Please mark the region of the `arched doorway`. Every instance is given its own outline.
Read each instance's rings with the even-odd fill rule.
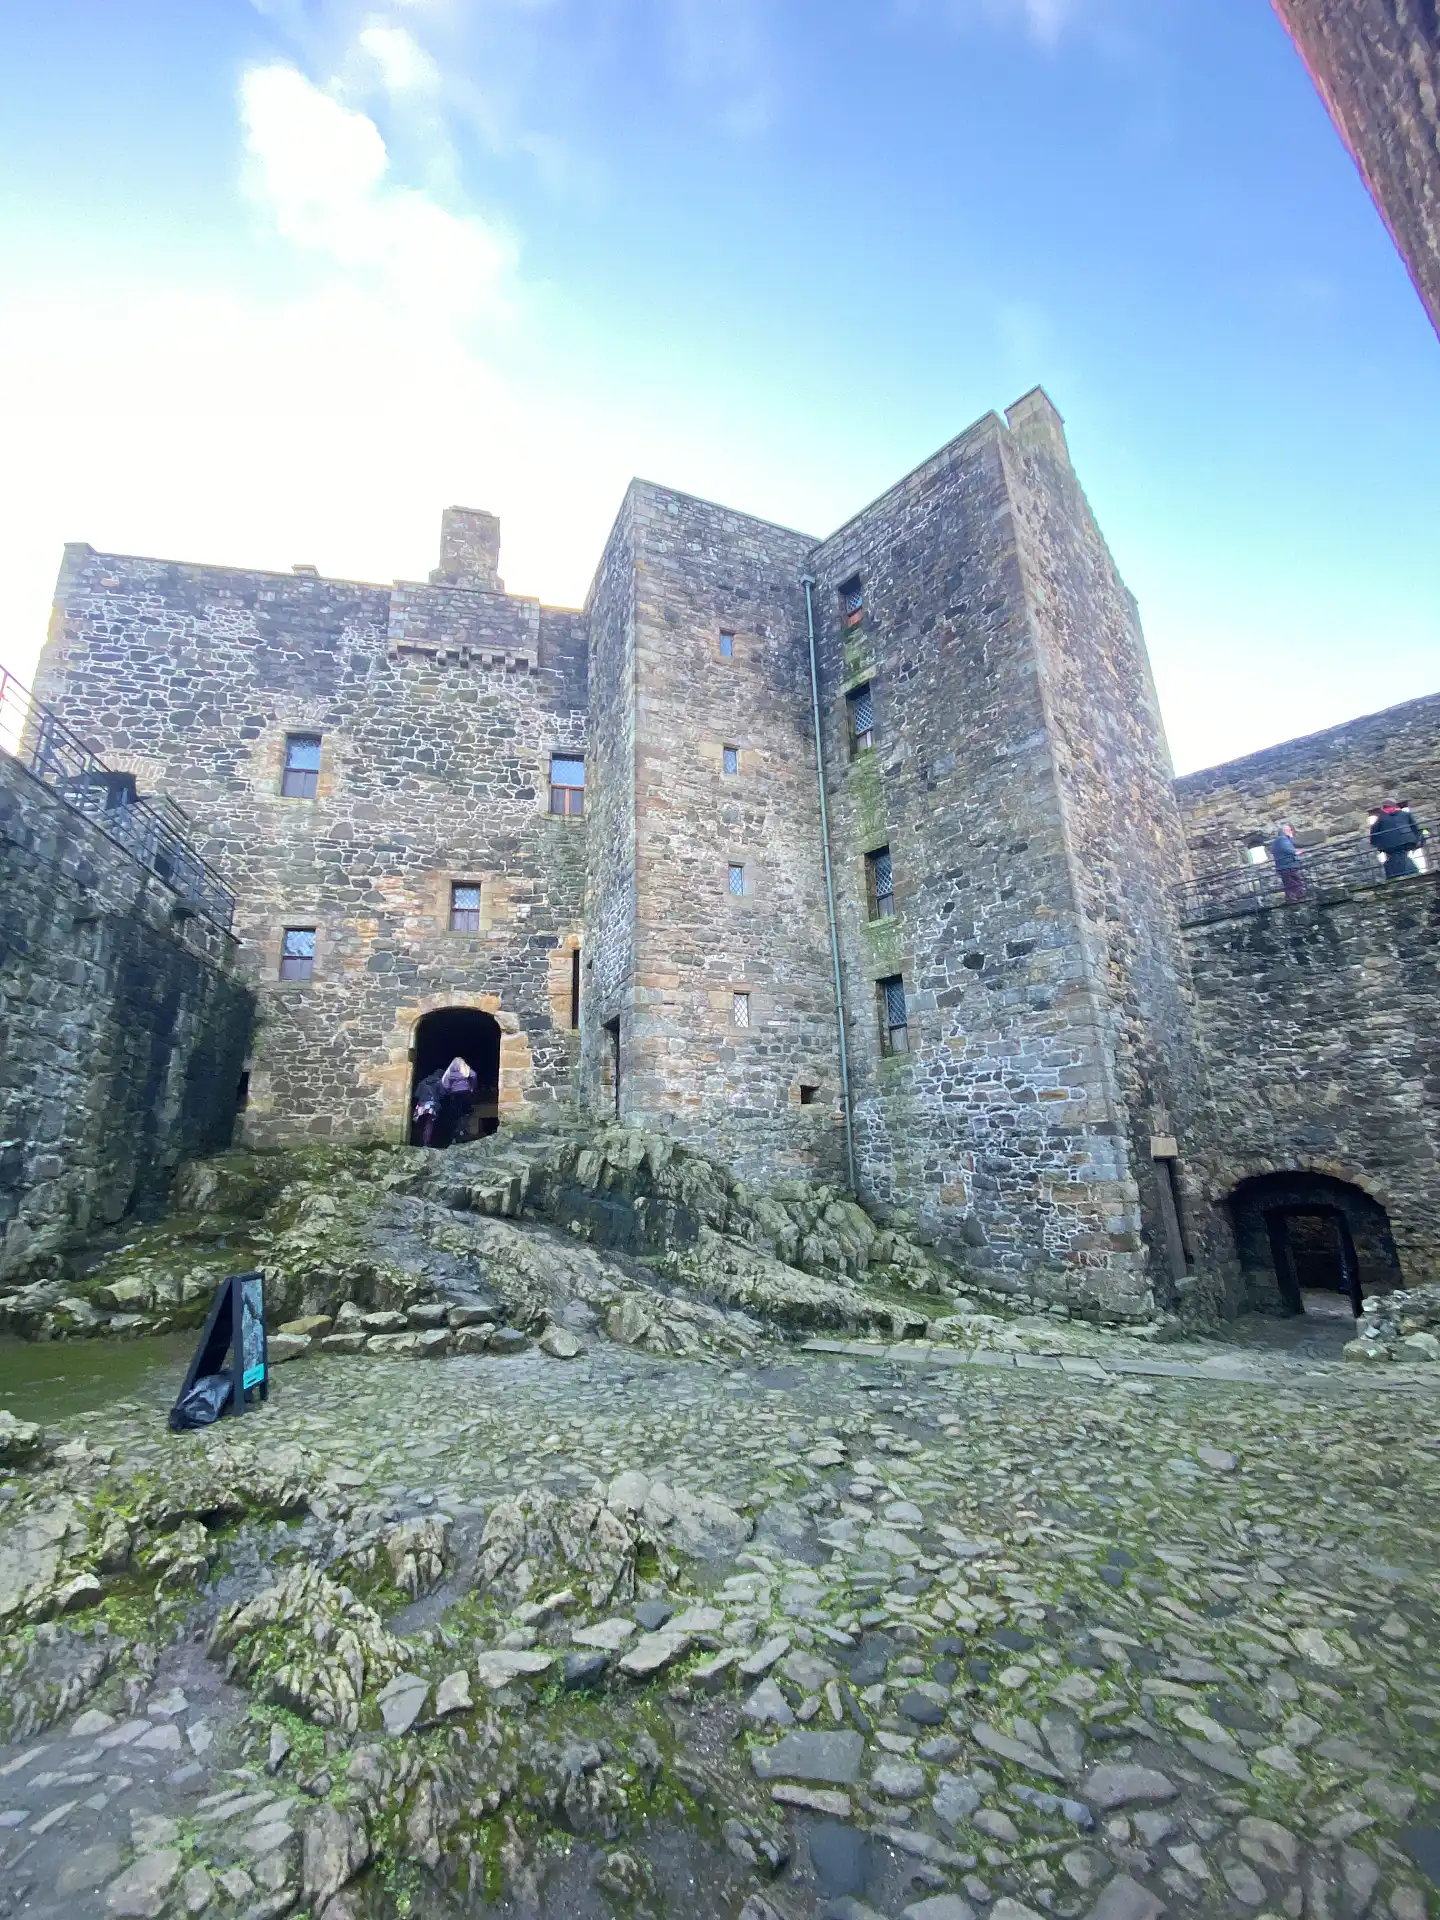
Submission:
[[[1250,1305],[1259,1310],[1325,1318],[1359,1314],[1367,1294],[1388,1292],[1404,1284],[1386,1210],[1360,1187],[1327,1175],[1296,1171],[1262,1175],[1240,1182],[1228,1201]]]
[[[409,1141],[417,1145],[420,1136],[414,1119],[415,1089],[432,1072],[445,1069],[456,1056],[465,1059],[477,1075],[478,1085],[474,1104],[457,1139],[448,1138],[446,1127],[435,1135],[433,1145],[448,1145],[495,1132],[498,1126],[500,1051],[501,1032],[498,1023],[488,1012],[449,1006],[423,1015],[414,1028],[409,1107]]]

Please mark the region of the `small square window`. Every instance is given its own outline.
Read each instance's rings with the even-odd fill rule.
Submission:
[[[555,815],[580,816],[584,810],[585,767],[583,758],[575,757],[552,756],[550,766],[550,812]]]
[[[283,931],[279,976],[282,980],[307,981],[313,978],[316,947],[316,930],[312,928],[288,928]]]
[[[732,1017],[734,1026],[738,1028],[749,1028],[751,1023],[750,1016],[750,996],[748,992],[735,992],[732,996]]]
[[[869,682],[851,690],[846,696],[849,725],[850,749],[852,757],[874,746],[874,723],[873,688]]]
[[[908,1053],[908,1016],[903,977],[897,974],[877,981],[877,993],[881,1035],[882,1054],[890,1055]]]
[[[477,884],[466,884],[456,883],[451,885],[450,929],[456,931],[474,932],[480,929],[481,887]]]
[[[722,771],[724,775],[731,776],[738,775],[739,767],[739,747],[727,745],[722,748]]]
[[[857,626],[864,617],[864,599],[862,583],[859,575],[854,575],[842,584],[838,590],[842,621],[846,628]]]
[[[291,734],[286,736],[286,754],[282,785],[282,797],[308,798],[316,797],[322,738],[320,734]]]
[[[801,1083],[799,1087],[799,1102],[802,1106],[813,1104],[817,1101],[820,1089],[817,1084]]]
[[[728,869],[728,890],[730,895],[738,897],[743,896],[745,892],[745,869],[743,864],[735,863],[730,863]]]
[[[870,919],[893,917],[895,910],[894,899],[893,869],[889,847],[885,847],[866,854],[867,885]]]
[[[722,658],[730,659],[734,657],[734,650],[735,636],[733,632],[721,631],[719,638],[719,651]]]

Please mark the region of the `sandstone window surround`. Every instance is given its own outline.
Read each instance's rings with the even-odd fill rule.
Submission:
[[[882,1055],[897,1056],[909,1053],[908,1012],[903,976],[897,974],[877,980],[877,997]]]
[[[285,755],[281,786],[282,797],[306,799],[314,798],[317,792],[321,760],[322,735],[317,732],[287,733],[285,741]]]
[[[869,851],[865,856],[868,907],[870,920],[893,917],[895,912],[893,866],[889,845]]]
[[[873,684],[867,681],[849,691],[846,696],[850,754],[852,758],[874,747],[874,717]]]
[[[731,994],[732,1008],[732,1024],[739,1029],[749,1029],[751,1025],[751,997],[748,991],[736,991]]]
[[[282,933],[279,973],[279,979],[294,982],[310,981],[314,976],[317,930],[313,927],[287,927]]]
[[[863,585],[860,575],[856,574],[844,581],[838,589],[838,595],[842,624],[847,629],[856,627],[863,621],[865,608]]]
[[[477,882],[452,882],[450,886],[450,902],[449,925],[453,932],[478,932],[481,925],[481,885]]]
[[[739,772],[740,748],[735,745],[726,744],[722,746],[721,770],[723,776],[730,777],[738,776]]]
[[[578,817],[584,814],[585,763],[583,757],[553,754],[550,761],[550,813],[557,816]]]

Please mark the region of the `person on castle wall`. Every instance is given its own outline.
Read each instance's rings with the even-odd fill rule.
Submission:
[[[440,1082],[440,1113],[435,1144],[443,1148],[466,1137],[469,1117],[478,1088],[478,1075],[462,1057],[456,1056],[442,1074]]]
[[[428,1147],[434,1144],[434,1136],[441,1111],[443,1070],[437,1069],[417,1082],[414,1094],[413,1119],[417,1130],[418,1144]]]
[[[1302,857],[1296,841],[1293,826],[1283,821],[1270,845],[1271,859],[1280,878],[1286,901],[1296,902],[1305,898],[1307,889],[1302,867]]]
[[[1429,835],[1416,821],[1407,801],[1400,799],[1387,799],[1372,817],[1369,836],[1371,846],[1383,855],[1385,879],[1413,876],[1421,872],[1411,856],[1424,845]]]

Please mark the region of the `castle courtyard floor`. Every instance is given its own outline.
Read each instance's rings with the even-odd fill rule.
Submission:
[[[688,1920],[834,1920],[1253,1915],[1262,1920],[1414,1920],[1440,1910],[1440,1369],[1357,1370],[1318,1324],[1295,1335],[1174,1351],[1097,1338],[1087,1356],[941,1356],[922,1346],[774,1345],[735,1369],[593,1345],[577,1358],[310,1359],[279,1369],[268,1406],[195,1435],[165,1431],[176,1362],[136,1373],[123,1399],[62,1419],[67,1446],[50,1464],[0,1475],[0,1576],[59,1536],[175,1475],[289,1462],[307,1494],[288,1518],[255,1511],[201,1545],[191,1578],[73,1611],[0,1640],[0,1681],[12,1731],[53,1723],[0,1749],[0,1914],[72,1920],[125,1915],[686,1915]],[[205,1655],[204,1634],[217,1614],[296,1566],[362,1567],[355,1544],[428,1519],[444,1548],[412,1599],[379,1582],[369,1595],[406,1662],[352,1729],[323,1730]],[[718,1523],[657,1558],[641,1549],[635,1590],[595,1604],[559,1562],[519,1601],[475,1610],[485,1519],[522,1490],[647,1514],[663,1539],[675,1488],[712,1496]]]

